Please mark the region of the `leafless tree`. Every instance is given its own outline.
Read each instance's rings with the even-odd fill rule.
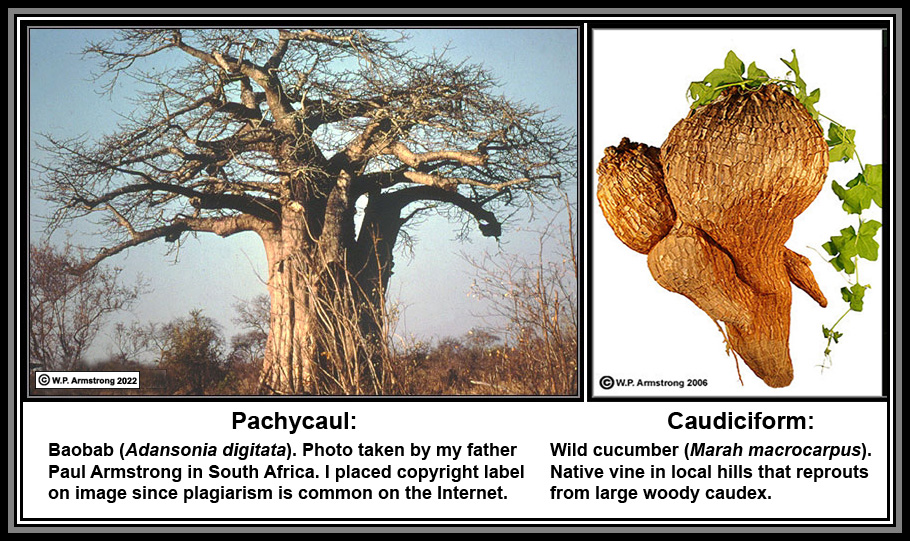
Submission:
[[[28,275],[29,283],[29,365],[47,370],[71,370],[86,361],[85,355],[107,318],[117,311],[128,309],[142,293],[144,284],[141,280],[131,286],[122,285],[119,279],[120,269],[95,264],[81,273],[70,272],[84,265],[84,260],[78,250],[68,244],[58,247],[45,243],[30,246]]]
[[[269,332],[270,312],[270,300],[268,295],[262,294],[254,297],[248,300],[239,300],[233,305],[236,312],[232,320],[243,332],[257,337],[264,342],[267,337]]]
[[[499,96],[497,80],[483,66],[449,60],[446,54],[420,58],[401,48],[404,36],[350,29],[296,30],[142,28],[120,31],[108,41],[88,45],[84,53],[99,62],[98,84],[113,92],[118,78],[129,74],[145,86],[137,110],[109,135],[65,140],[44,133],[42,146],[53,158],[37,165],[40,188],[56,208],[52,226],[93,215],[106,226],[108,244],[86,266],[156,238],[177,244],[184,235],[205,232],[225,236],[252,230],[262,239],[267,257],[271,320],[261,377],[262,392],[286,394],[330,392],[334,369],[320,365],[322,359],[340,356],[366,379],[381,380],[381,370],[373,364],[374,342],[381,339],[384,296],[392,270],[394,248],[408,222],[434,211],[477,225],[484,236],[499,237],[502,231],[502,209],[523,207],[545,197],[575,170],[575,136],[544,111]],[[367,340],[354,341],[338,335],[349,327],[330,324],[339,305]],[[353,345],[358,351],[335,351],[339,344]]]
[[[247,301],[237,301],[234,306],[236,312],[233,321],[239,328],[241,332],[231,337],[231,349],[229,357],[232,364],[246,364],[261,363],[264,358],[269,331],[270,317],[270,300],[268,295],[258,295]]]

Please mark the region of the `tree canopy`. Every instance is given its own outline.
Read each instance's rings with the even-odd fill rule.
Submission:
[[[100,62],[95,77],[104,91],[115,92],[119,78],[130,75],[146,88],[136,99],[137,106],[112,133],[63,139],[44,133],[40,145],[53,160],[37,164],[40,175],[37,188],[58,207],[50,225],[55,226],[95,213],[107,228],[108,246],[97,255],[96,261],[157,237],[173,242],[189,230],[225,235],[262,228],[278,219],[281,206],[301,202],[294,188],[307,190],[330,209],[310,223],[316,235],[324,227],[338,228],[348,242],[355,242],[351,211],[357,198],[379,190],[387,193],[381,210],[413,208],[403,221],[429,209],[473,217],[484,235],[499,236],[501,223],[494,211],[503,205],[524,206],[530,197],[543,197],[575,168],[574,137],[543,111],[496,95],[497,80],[480,65],[451,61],[442,54],[424,59],[398,48],[399,39],[365,30],[123,29],[108,41],[89,44],[84,53]],[[345,201],[328,201],[339,176],[348,173],[351,186]],[[155,56],[164,60],[144,67]]]

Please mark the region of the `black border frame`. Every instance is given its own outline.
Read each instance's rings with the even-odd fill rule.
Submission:
[[[248,401],[317,401],[432,401],[572,401],[579,402],[584,400],[583,383],[585,379],[582,349],[578,349],[575,395],[323,395],[268,396],[254,395],[192,396],[146,395],[105,396],[91,395],[37,395],[30,392],[29,372],[26,357],[17,360],[20,367],[18,391],[22,401],[62,401],[183,401],[187,402]],[[579,22],[562,22],[558,24],[549,19],[538,22],[519,21],[504,19],[497,25],[496,19],[484,24],[473,23],[453,24],[449,21],[440,21],[435,24],[421,24],[405,18],[383,20],[381,25],[370,19],[343,19],[338,16],[321,16],[322,26],[353,26],[381,28],[476,27],[504,28],[535,27],[576,29],[577,33],[577,71],[579,98],[576,122],[579,127],[576,138],[578,144],[577,161],[578,181],[580,186],[584,156],[582,150],[585,146],[582,129],[583,123],[581,97],[585,74],[583,65],[584,39],[583,25]],[[54,28],[114,28],[118,26],[150,26],[133,22],[116,15],[104,15],[76,18],[64,24],[26,24],[24,18],[41,17],[25,13],[16,16],[20,40],[17,44],[17,58],[28,59],[28,32],[31,27]],[[196,15],[183,15],[154,26],[179,26],[186,23],[198,28],[226,26],[228,24],[202,21],[213,21],[212,16]],[[281,26],[288,21],[270,18],[228,20],[229,25],[257,27]],[[16,94],[16,103],[22,102],[27,112],[28,80],[27,62],[22,62]],[[27,142],[29,122],[26,115],[20,114],[21,125],[20,139]],[[19,185],[24,187],[23,194],[28,192],[28,171],[18,171]],[[28,239],[28,204],[20,217],[26,224],[19,225]],[[23,147],[18,158],[21,164],[28,164],[29,148]],[[583,225],[579,201],[577,230],[580,236]],[[579,291],[584,280],[583,270],[577,279]],[[20,317],[23,322],[27,319],[27,311],[23,306]],[[580,311],[579,329],[584,325],[584,316]],[[583,255],[579,253],[581,260],[580,268],[585,269]],[[24,278],[17,275],[17,282],[24,283]],[[21,194],[15,193],[14,198],[21,198]],[[20,256],[25,258],[27,251]]]
[[[871,520],[863,518],[819,519],[787,519],[757,518],[741,519],[746,524],[737,524],[737,519],[695,519],[691,518],[671,519],[658,518],[645,520],[637,519],[627,521],[623,519],[585,518],[568,519],[564,518],[506,519],[470,519],[466,518],[448,519],[342,519],[354,523],[340,524],[336,521],[321,519],[260,519],[135,519],[140,525],[189,527],[192,531],[201,528],[211,528],[212,524],[190,524],[186,522],[211,520],[229,527],[231,532],[239,532],[249,530],[245,526],[279,528],[291,525],[300,526],[326,526],[326,531],[337,532],[346,529],[361,531],[366,527],[375,526],[387,527],[392,526],[400,527],[405,532],[412,533],[419,528],[429,529],[438,526],[429,523],[437,523],[462,526],[467,525],[480,525],[486,528],[496,529],[521,527],[529,524],[533,532],[559,531],[567,526],[574,532],[592,526],[630,526],[632,531],[640,532],[644,529],[655,529],[659,531],[666,531],[671,528],[691,529],[704,528],[713,533],[728,528],[735,531],[749,525],[780,526],[774,530],[786,531],[784,527],[801,530],[818,528],[823,530],[829,527],[831,531],[843,532],[846,526],[855,526],[859,529],[868,528],[874,531],[898,527],[901,515],[898,511],[900,496],[900,477],[892,478],[891,460],[897,456],[899,470],[900,453],[889,456],[889,474],[888,481],[891,485],[889,516],[887,520],[894,523],[866,524]],[[899,388],[900,376],[899,364],[895,363],[895,381],[883,382],[883,397],[841,399],[834,397],[792,397],[779,399],[760,397],[716,398],[691,397],[663,398],[652,397],[630,398],[604,398],[592,396],[590,361],[593,354],[587,341],[582,340],[584,353],[580,352],[578,397],[543,397],[546,401],[556,400],[562,402],[568,401],[627,402],[708,402],[729,401],[816,402],[836,401],[851,402],[885,402],[889,404],[887,425],[889,432],[889,453],[897,450],[901,427],[893,416],[894,401],[900,402],[901,396]],[[589,126],[590,116],[583,118],[583,108],[579,108],[579,118],[580,122],[579,139],[581,145],[587,152],[579,152],[580,167],[578,171],[588,173],[579,175],[579,182],[582,186],[578,212],[579,255],[582,259],[582,272],[579,283],[579,294],[586,302],[582,311],[582,323],[580,333],[585,337],[590,337],[593,327],[593,319],[590,308],[590,262],[585,263],[584,253],[591,248],[592,240],[589,235],[586,223],[586,214],[595,215],[591,210],[591,198],[587,192],[590,185],[588,166],[590,159],[590,143],[585,146],[585,126]],[[13,428],[21,443],[15,450],[22,456],[22,425],[24,421],[21,417],[23,403],[36,400],[58,402],[81,401],[114,401],[123,400],[148,402],[169,401],[261,401],[263,397],[238,397],[224,398],[216,397],[188,399],[176,399],[172,397],[71,397],[27,397],[27,380],[24,386],[16,384],[15,378],[9,383],[14,393],[14,405],[17,409]],[[114,524],[102,524],[88,523],[99,519],[50,519],[70,522],[63,524],[46,524],[47,519],[19,519],[17,498],[21,501],[21,491],[22,475],[20,470],[17,474],[16,482],[19,486],[19,491],[14,492],[14,498],[11,504],[15,526],[26,526],[33,531],[40,527],[48,527],[50,531],[59,531],[60,527],[89,526],[98,527],[98,531],[110,532],[115,528],[126,529],[134,525],[121,524],[132,519],[101,519]],[[592,61],[588,56],[587,65],[581,65],[587,53],[585,45],[589,42],[593,24],[598,28],[604,27],[602,22],[592,23],[589,18],[598,18],[601,14],[592,13],[574,15],[569,17],[582,28],[588,24],[587,30],[580,39],[579,78],[586,92],[590,92],[590,83],[587,76]],[[483,397],[479,398],[457,397],[379,397],[380,401],[390,400],[449,401],[477,400],[482,401],[527,401],[540,401],[542,397]],[[341,401],[362,402],[355,397],[297,397],[289,399],[293,402],[300,400]],[[614,15],[609,18],[625,20],[636,17],[650,18],[660,16],[643,9],[634,14]],[[893,343],[895,355],[899,355],[898,333],[889,337],[889,329],[885,329],[883,336],[886,348]],[[721,15],[700,15],[695,14],[691,16],[709,20],[713,24],[729,25],[729,21],[723,21]],[[896,70],[897,59],[900,54],[900,42],[896,44],[894,66],[886,66],[885,74],[892,73],[889,69],[895,69],[896,79],[900,79],[900,75]],[[898,23],[898,15],[893,13],[868,14],[877,17],[890,17],[893,29]],[[15,15],[16,21],[10,25],[18,27],[21,22],[18,17],[40,17],[44,15],[24,13]],[[553,18],[553,15],[529,16],[536,22]],[[114,19],[120,15],[90,15],[94,19]],[[502,16],[490,15],[495,21],[498,16],[509,22],[510,10],[505,10]],[[823,524],[791,524],[791,522],[818,520]],[[897,317],[900,321],[899,297],[895,302]],[[586,382],[586,397],[581,394],[582,381]],[[890,271],[896,262],[884,266],[885,272]],[[287,400],[271,398],[263,398],[269,401],[280,400],[283,405]],[[889,247],[889,237],[883,237],[885,247]],[[895,126],[895,132],[900,145],[900,133]],[[180,19],[191,18],[195,15],[180,15]],[[896,116],[901,116],[899,106],[895,108]],[[891,438],[893,431],[897,431],[898,439]],[[895,119],[885,119],[886,124],[892,124]],[[377,400],[377,397],[365,397],[367,401]],[[900,30],[896,28],[895,40],[900,34]],[[590,97],[587,102],[581,104],[590,107]],[[840,525],[839,522],[850,522],[850,525]],[[891,495],[897,493],[897,498],[891,500]],[[897,417],[900,418],[900,409],[896,409]],[[901,8],[882,8],[895,10],[899,12]],[[357,24],[346,20],[344,24]],[[900,273],[896,272],[894,276],[899,279]],[[25,396],[19,394],[22,390],[26,391]],[[267,24],[270,20],[264,19],[262,23]],[[567,20],[560,19],[560,23],[567,23]],[[22,154],[27,155],[27,150],[22,150]],[[8,479],[12,490],[12,479]],[[887,379],[888,370],[883,372]],[[801,17],[788,14],[787,17]],[[671,522],[674,524],[664,524],[660,522]],[[611,15],[608,10],[603,15]],[[845,19],[852,15],[844,14]],[[901,219],[897,217],[898,227]],[[342,18],[346,15],[334,15]],[[583,377],[587,370],[587,379]],[[888,227],[884,228],[887,236]],[[896,172],[901,171],[898,165]],[[501,524],[491,522],[507,522]],[[899,252],[896,259],[900,260]],[[889,250],[883,250],[887,255]],[[900,289],[899,283],[895,289]],[[13,125],[11,120],[10,132]],[[806,15],[814,17],[819,15]],[[899,195],[895,198],[899,201]]]

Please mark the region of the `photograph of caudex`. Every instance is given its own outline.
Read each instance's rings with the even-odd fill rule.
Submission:
[[[599,165],[597,197],[603,214],[619,239],[628,247],[647,256],[647,266],[656,282],[666,289],[686,296],[721,327],[728,345],[754,374],[771,387],[788,387],[794,376],[789,350],[791,282],[824,307],[827,303],[809,267],[809,260],[784,246],[793,228],[793,220],[809,206],[824,186],[828,165],[828,148],[821,128],[800,101],[773,83],[756,90],[729,88],[716,101],[696,108],[674,126],[660,148],[623,139],[617,146],[607,148]]]

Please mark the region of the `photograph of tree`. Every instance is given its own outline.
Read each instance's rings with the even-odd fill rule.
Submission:
[[[577,391],[577,263],[575,244],[577,171],[578,29],[568,28],[387,29],[347,28],[222,28],[191,25],[159,28],[33,29],[30,38],[30,145],[29,360],[32,370],[165,370],[167,382],[150,394],[375,395],[575,395]],[[156,321],[123,314],[154,303],[176,305],[187,296],[147,272],[166,259],[184,287],[202,289],[239,266],[218,247],[238,237],[256,269],[255,279],[208,295],[213,301]],[[472,40],[495,42],[540,85],[513,96],[515,84],[466,52]],[[435,324],[434,338],[402,338],[400,319],[410,295],[428,301],[437,312],[420,313],[411,327]],[[463,264],[446,280],[445,271],[409,263],[409,255],[425,249],[457,252]],[[448,309],[439,279],[476,304],[451,309],[460,313],[483,312],[489,317],[452,327],[443,315]],[[541,57],[523,43],[546,44],[551,56]],[[70,101],[59,115],[46,110],[62,98]],[[75,88],[88,88],[95,93],[87,106]],[[107,344],[100,354],[89,355],[91,342]],[[544,101],[556,94],[573,109]],[[184,262],[195,249],[200,265]]]

